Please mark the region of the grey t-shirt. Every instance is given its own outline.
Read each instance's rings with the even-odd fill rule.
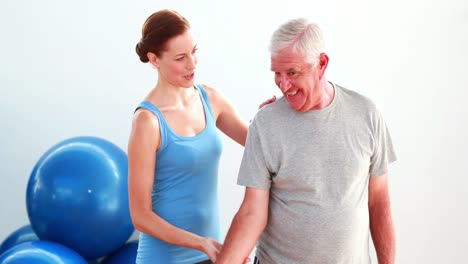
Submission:
[[[335,97],[330,105],[322,109],[300,113],[290,108],[284,97],[262,108],[255,117],[250,126],[245,149],[239,173],[238,184],[258,189],[270,189],[269,216],[268,223],[257,244],[256,254],[261,263],[348,264],[354,263],[365,264],[370,263],[369,250],[369,232],[368,187],[369,177],[387,174],[387,165],[396,159],[388,130],[380,113],[369,99],[353,91],[335,85]]]

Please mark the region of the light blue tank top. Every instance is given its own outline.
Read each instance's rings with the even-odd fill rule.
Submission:
[[[205,115],[206,125],[203,131],[192,137],[180,136],[171,129],[159,109],[148,101],[144,101],[137,107],[146,109],[158,116],[161,136],[161,145],[157,153],[154,183],[152,193],[152,206],[155,213],[176,227],[180,228],[204,237],[209,237],[221,241],[220,233],[219,214],[217,190],[217,179],[219,159],[222,149],[222,143],[207,95],[202,85],[195,85],[200,95]],[[140,233],[137,261],[138,264],[156,263],[171,264],[192,264],[209,258],[201,251],[170,244],[146,234]]]

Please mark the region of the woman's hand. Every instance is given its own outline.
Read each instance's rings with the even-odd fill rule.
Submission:
[[[204,237],[202,240],[202,250],[210,259],[214,264],[216,261],[217,256],[221,250],[222,248],[222,244],[213,239]]]
[[[260,104],[258,109],[260,109],[264,106],[273,102],[276,100],[276,96],[274,94],[273,96]]]

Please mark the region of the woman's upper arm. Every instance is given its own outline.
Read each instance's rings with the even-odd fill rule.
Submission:
[[[204,85],[210,100],[210,102],[214,112],[216,120],[216,125],[222,132],[235,141],[244,146],[247,134],[248,128],[247,122],[242,119],[240,115],[232,104],[219,92],[214,89]]]
[[[128,181],[130,208],[132,218],[138,216],[139,214],[148,210],[152,210],[151,193],[154,180],[154,174],[156,163],[156,152],[159,147],[161,140],[159,129],[159,123],[157,117],[147,110],[137,110],[133,118],[132,127],[128,145]]]

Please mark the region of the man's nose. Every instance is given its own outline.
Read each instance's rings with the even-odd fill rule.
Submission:
[[[282,92],[284,92],[288,90],[291,86],[290,80],[286,77],[284,76],[283,75],[280,79],[279,87]]]

